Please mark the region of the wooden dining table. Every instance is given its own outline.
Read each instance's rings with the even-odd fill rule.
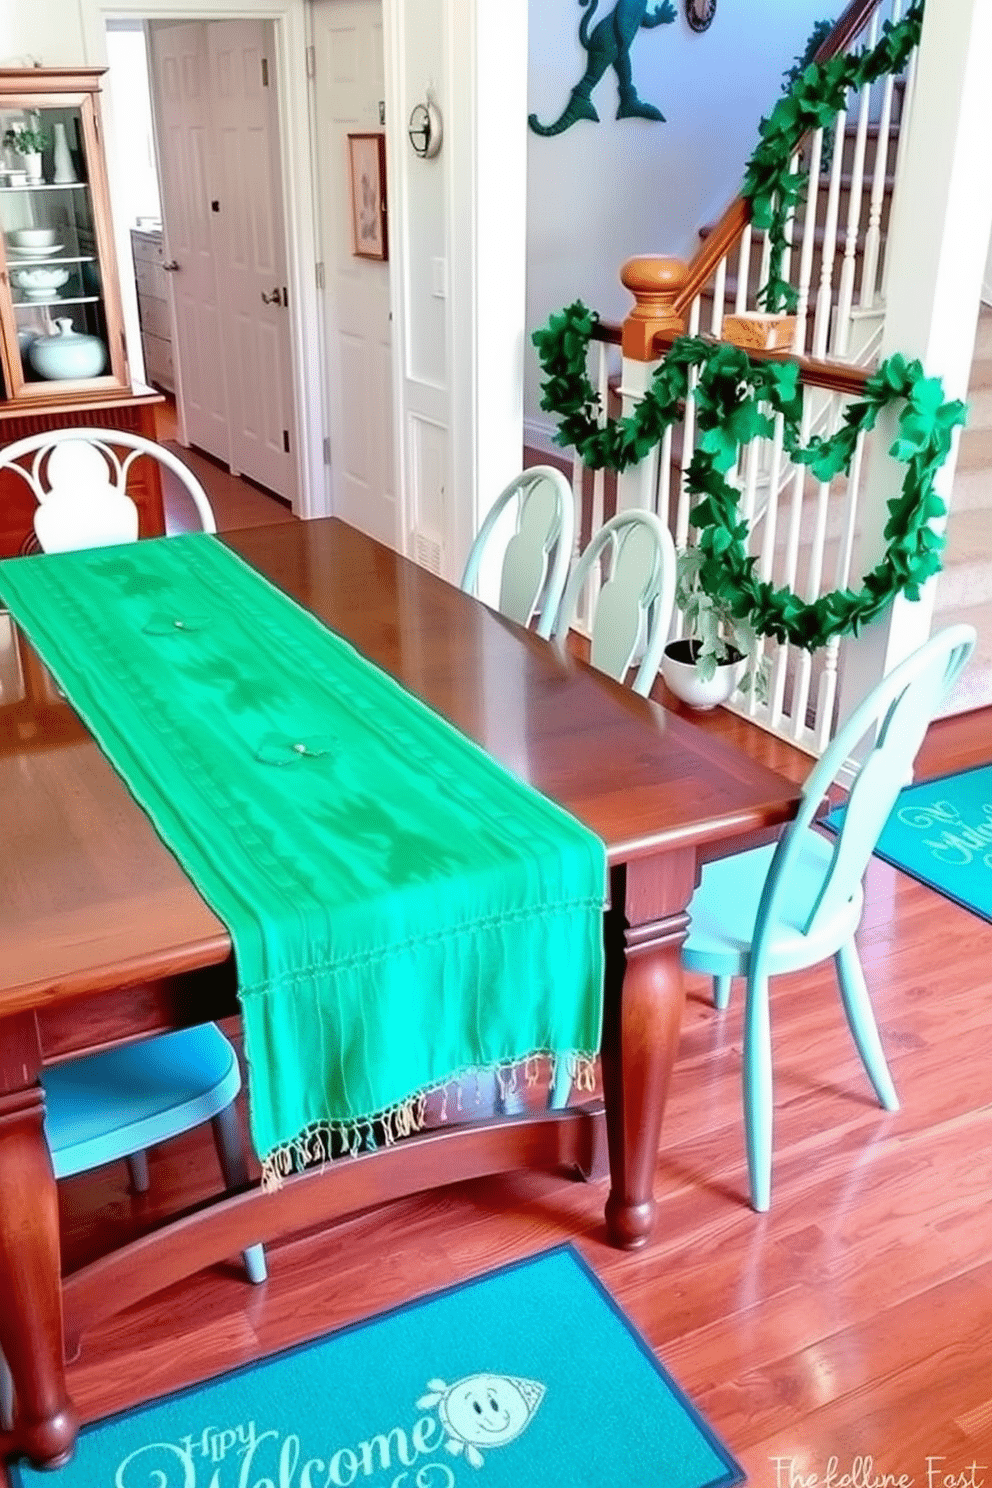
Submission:
[[[64,1356],[87,1326],[259,1240],[269,1240],[437,1185],[519,1168],[597,1170],[608,1154],[607,1234],[614,1244],[632,1249],[650,1241],[655,1214],[653,1189],[664,1108],[685,1004],[680,952],[701,861],[793,817],[799,788],[687,721],[600,675],[560,647],[537,638],[434,575],[336,519],[241,530],[222,538],[237,553],[514,772],[576,816],[605,841],[609,866],[600,1098],[517,1116],[452,1121],[387,1147],[300,1173],[274,1193],[255,1185],[189,1209],[160,1228],[62,1278],[57,1193],[43,1130],[44,1098],[38,1074],[46,1063],[237,1011],[236,981],[228,932],[197,892],[24,639],[15,634],[17,666],[8,650],[0,712],[0,1345],[14,1375],[18,1405],[13,1429],[0,1433],[0,1460],[22,1454],[37,1465],[56,1466],[71,1455],[79,1423],[66,1387]]]

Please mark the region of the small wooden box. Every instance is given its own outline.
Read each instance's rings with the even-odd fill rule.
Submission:
[[[788,350],[792,348],[796,319],[794,315],[765,313],[757,311],[725,316],[722,323],[722,339],[745,349],[764,350]]]

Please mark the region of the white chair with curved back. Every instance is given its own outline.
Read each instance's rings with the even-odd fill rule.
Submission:
[[[767,1211],[770,1202],[773,1105],[769,981],[772,976],[809,967],[833,957],[845,1014],[856,1046],[879,1101],[886,1110],[897,1110],[899,1104],[879,1037],[855,941],[864,903],[862,882],[870,857],[902,787],[909,783],[914,758],[938,706],[971,654],[977,636],[972,626],[956,625],[939,632],[880,681],[840,730],[806,781],[798,814],[775,843],[708,863],[689,906],[690,926],[681,954],[685,969],[713,977],[716,1007],[727,1007],[733,976],[747,977],[743,1055],[744,1114],[752,1206]],[[863,757],[838,835],[829,838],[813,828],[820,808],[840,770]]]
[[[133,542],[139,538],[137,507],[127,492],[127,477],[134,462],[143,456],[153,458],[179,482],[192,501],[204,532],[216,532],[216,524],[206,491],[191,470],[169,449],[140,435],[121,430],[83,427],[43,431],[14,442],[0,450],[0,468],[16,472],[28,484],[38,504],[34,520],[35,534],[43,553]]]
[[[596,532],[576,565],[564,594],[555,629],[556,638],[565,638],[572,624],[582,591],[593,571],[608,551],[608,573],[597,596],[591,625],[589,658],[591,665],[619,681],[625,681],[632,664],[640,657],[631,689],[647,697],[656,678],[669,631],[676,586],[676,555],[672,536],[660,518],[650,511],[637,509],[616,514]]]
[[[516,528],[504,548],[497,608],[501,614],[527,627],[539,609],[536,633],[544,638],[550,637],[566,581],[574,543],[575,521],[574,494],[565,476],[552,466],[529,467],[507,485],[494,502],[473,543],[459,587],[475,596],[484,557],[501,517],[511,502],[517,501]]]

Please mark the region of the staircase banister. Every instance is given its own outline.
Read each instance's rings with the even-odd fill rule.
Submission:
[[[597,320],[593,325],[590,340],[607,344],[622,345],[622,324],[601,320]]]
[[[873,375],[871,371],[853,365],[799,356],[788,350],[767,350],[747,347],[747,355],[755,362],[793,362],[800,368],[800,381],[804,384],[855,397],[863,395],[867,381]],[[655,335],[652,348],[657,359],[663,357],[676,338],[671,333],[660,332]],[[720,343],[710,337],[699,338],[715,345]]]
[[[685,314],[692,302],[704,289],[719,265],[739,239],[751,219],[750,201],[739,194],[731,202],[717,223],[707,235],[688,266],[686,281],[673,302],[673,310],[679,314]],[[849,4],[814,55],[813,62],[822,62],[846,50],[865,27],[882,0],[851,0]]]
[[[847,8],[837,21],[814,55],[813,62],[822,62],[847,49],[865,27],[880,4],[880,0],[852,0]]]
[[[834,392],[857,397],[861,395],[872,372],[853,365],[798,356],[791,352],[748,348],[748,355],[755,361],[792,361],[799,365],[801,382]],[[591,331],[591,340],[614,345],[622,345],[622,326],[616,323],[600,319],[595,321]],[[677,338],[672,332],[657,332],[652,341],[652,357],[661,359]],[[703,337],[707,342],[713,338]]]

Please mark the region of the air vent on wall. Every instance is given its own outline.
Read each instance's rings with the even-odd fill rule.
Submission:
[[[414,531],[413,556],[416,562],[435,574],[440,575],[442,566],[443,547],[440,540],[422,531]]]

